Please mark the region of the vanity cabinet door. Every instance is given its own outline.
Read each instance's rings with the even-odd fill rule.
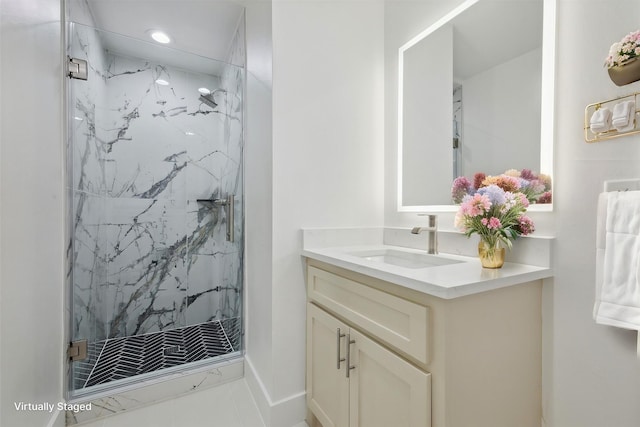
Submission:
[[[431,375],[420,370],[390,351],[351,328],[349,335],[352,342],[349,354],[350,364],[353,368],[350,372],[350,427],[427,427],[431,425]]]
[[[346,361],[339,361],[346,358],[346,337],[350,328],[332,316],[312,304],[307,304],[307,404],[323,427],[349,427],[349,380],[346,376]]]

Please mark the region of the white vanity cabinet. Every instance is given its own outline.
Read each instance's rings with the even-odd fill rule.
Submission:
[[[308,405],[323,427],[358,426],[382,427],[395,426],[431,426],[430,403],[430,375],[420,370],[408,362],[313,304],[309,303],[307,316],[309,365],[307,373]]]
[[[307,259],[307,400],[310,427],[539,427],[541,422],[541,282],[537,280],[457,298],[442,299],[382,280],[312,259]]]

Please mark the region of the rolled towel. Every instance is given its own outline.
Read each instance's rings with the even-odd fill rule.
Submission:
[[[611,126],[611,110],[605,107],[596,110],[593,114],[590,121],[590,128],[593,133],[601,133],[610,130]]]
[[[612,116],[612,120],[611,122],[614,128],[619,131],[625,131],[630,130],[634,128],[635,102],[633,101],[626,101],[618,103],[614,106]]]

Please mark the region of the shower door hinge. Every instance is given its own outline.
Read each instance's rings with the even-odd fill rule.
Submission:
[[[87,340],[82,340],[71,342],[67,351],[67,355],[72,361],[76,361],[83,360],[87,358]]]
[[[76,79],[84,80],[88,80],[88,68],[87,61],[80,59],[68,57],[68,68],[67,73],[68,77]]]

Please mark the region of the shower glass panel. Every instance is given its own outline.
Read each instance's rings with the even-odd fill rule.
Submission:
[[[70,311],[71,341],[87,343],[87,357],[70,362],[70,396],[76,396],[125,384],[142,374],[149,377],[184,368],[226,360],[242,355],[243,231],[243,107],[244,69],[230,64],[70,22],[67,29],[68,55],[88,62],[88,80],[68,80],[68,114],[67,181],[70,205],[68,263],[68,279],[71,292]]]

